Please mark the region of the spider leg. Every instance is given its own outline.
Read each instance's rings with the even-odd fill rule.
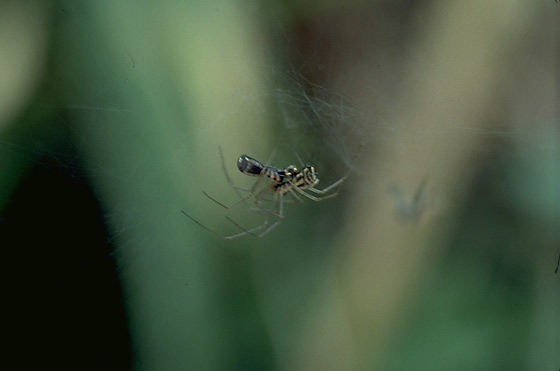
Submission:
[[[220,202],[214,198],[204,191],[202,191],[205,196],[217,204],[224,208],[228,210],[238,205],[239,204],[244,202],[251,197],[251,194],[247,195],[248,196],[243,197],[239,200],[232,204],[233,205],[228,206]]]
[[[294,186],[290,191],[289,193],[292,197],[295,200],[303,204],[304,202],[302,198],[298,196],[296,192],[293,192],[293,190],[302,191],[299,188]],[[305,195],[304,191],[303,194]]]
[[[248,229],[247,229],[243,227],[232,219],[230,217],[226,216],[225,218],[230,222],[237,227],[242,230],[242,232],[232,235],[224,237],[224,239],[229,240],[231,240],[248,235],[259,238],[258,234],[253,233],[259,231],[266,227],[268,218],[265,221],[262,225]]]
[[[263,232],[258,236],[260,239],[269,233],[279,225],[283,221],[284,217],[284,213],[283,208],[284,208],[283,195],[279,193],[278,198],[278,205],[279,210],[277,215],[277,220],[272,224]],[[268,220],[264,221],[267,222]]]
[[[237,227],[243,230],[243,232],[236,234],[228,236],[224,236],[209,228],[185,212],[186,211],[181,210],[183,214],[193,221],[195,223],[207,231],[216,236],[222,239],[227,240],[232,240],[247,235],[251,235],[257,238],[260,238],[260,236],[254,233],[259,231],[263,229],[268,225],[268,221],[270,218],[269,216],[262,225],[257,227],[253,228],[247,230],[241,226],[232,219],[226,216],[226,219]]]
[[[348,175],[348,173],[335,182],[328,186],[323,189],[318,189],[313,187],[309,188],[306,189],[310,191],[311,191],[317,194],[325,194],[329,192],[332,189],[336,187],[341,185],[346,179]]]
[[[235,186],[234,184],[229,184],[235,189],[237,194],[239,195],[240,199],[234,203],[232,205],[228,206],[217,200],[204,191],[201,192],[208,198],[219,205],[228,210],[238,205],[238,204],[245,203],[245,201],[252,197],[258,197],[263,191],[268,188],[265,188],[257,193],[257,195],[253,194],[258,185],[264,177],[260,175],[257,180],[253,186],[249,189],[245,189],[240,187]],[[237,190],[242,190],[248,192],[247,196],[242,196]]]
[[[239,238],[247,235],[251,235],[258,238],[262,238],[263,237],[270,232],[280,224],[284,217],[283,214],[283,204],[282,195],[278,195],[274,201],[276,205],[277,203],[279,210],[277,214],[268,209],[263,209],[263,211],[268,213],[267,217],[261,225],[248,229],[243,227],[230,218],[226,216],[226,218],[234,225],[242,230],[240,233],[229,236],[223,238],[227,240],[231,240]],[[271,217],[276,217],[277,219],[274,223],[270,224]],[[255,232],[263,231],[263,232],[257,235]]]
[[[325,200],[336,197],[337,196],[339,192],[338,190],[335,192],[329,195],[321,197],[318,197],[311,194],[307,193],[302,189],[297,187],[294,187],[289,190],[291,191],[293,196],[296,196],[296,192],[305,197],[313,201],[317,202]]]
[[[304,192],[302,192],[306,195],[304,196],[314,201],[318,202],[330,199],[338,196],[339,192],[338,191],[334,193],[327,196],[319,197],[314,196]]]
[[[207,227],[191,216],[184,211],[182,209],[181,212],[195,223],[207,231],[220,238],[224,239],[228,239],[228,238],[222,235]]]

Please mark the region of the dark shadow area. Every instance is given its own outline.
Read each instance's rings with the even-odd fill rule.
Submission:
[[[39,158],[12,195],[0,219],[0,245],[2,250],[4,279],[3,302],[6,326],[3,332],[8,345],[5,362],[11,369],[126,370],[132,368],[130,338],[116,263],[111,254],[112,249],[100,207],[78,165],[69,166],[60,160],[68,156],[64,150],[56,155]],[[70,157],[77,158],[69,152]]]

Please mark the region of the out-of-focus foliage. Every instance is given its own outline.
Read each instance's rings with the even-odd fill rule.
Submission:
[[[354,370],[557,370],[560,365],[560,276],[553,273],[560,247],[560,122],[558,82],[558,2],[445,2],[327,1],[98,1],[4,2],[0,8],[0,245],[6,250],[12,286],[7,298],[18,321],[9,334],[36,333],[53,347],[23,339],[13,343],[13,355],[34,354],[37,348],[49,356],[43,366],[62,364],[77,369],[205,370],[209,369]],[[255,181],[237,172],[235,162],[242,152],[279,168],[309,160],[319,168],[322,189],[352,169],[338,197],[324,202],[285,203],[285,220],[266,237],[223,241],[182,215],[181,209],[224,236],[241,230],[224,216],[247,228],[261,224],[265,217],[244,202],[228,211],[202,194],[203,190],[228,206],[240,198],[227,182],[224,167],[235,183],[247,188]],[[84,353],[53,351],[90,332]],[[90,282],[117,277],[98,292],[75,278],[87,276]],[[124,314],[102,317],[97,306],[105,300]],[[88,236],[86,226],[108,229],[100,242]],[[86,188],[90,198],[87,208],[75,196]],[[88,331],[70,331],[75,324],[89,321]],[[95,344],[107,344],[112,335],[124,341],[97,349]],[[115,271],[95,269],[98,259]],[[37,280],[45,282],[39,291],[29,289]],[[100,255],[73,255],[83,250]],[[118,318],[111,323],[93,318]]]

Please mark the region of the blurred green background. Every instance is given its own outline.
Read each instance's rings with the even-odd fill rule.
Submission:
[[[560,248],[559,3],[555,2],[485,1],[458,2],[318,1],[34,1],[0,2],[0,244],[2,248],[8,347],[4,362],[17,362],[17,369],[142,370],[557,370],[560,366],[560,274],[554,274]],[[237,185],[248,186],[255,182],[237,171],[235,162],[242,152],[278,167],[310,160],[317,166],[323,188],[351,171],[338,197],[321,203],[287,204],[285,221],[262,240],[249,236],[233,241],[223,241],[183,216],[181,209],[223,236],[240,232],[225,216],[248,228],[261,224],[264,218],[243,205],[227,211],[204,196],[202,190],[228,205],[239,199],[225,177],[218,148],[223,150],[226,169]]]

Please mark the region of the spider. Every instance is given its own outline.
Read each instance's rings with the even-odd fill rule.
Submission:
[[[250,235],[261,238],[268,234],[280,224],[285,217],[284,212],[284,203],[297,201],[303,203],[303,197],[318,202],[338,196],[341,185],[346,179],[350,171],[350,166],[345,175],[330,185],[322,189],[315,188],[319,182],[318,173],[314,165],[308,163],[300,170],[294,164],[282,169],[262,164],[257,160],[244,154],[237,159],[237,166],[239,171],[246,175],[259,177],[253,186],[247,189],[234,184],[225,168],[223,153],[219,148],[223,166],[229,185],[236,190],[241,199],[230,206],[226,206],[203,191],[206,197],[228,210],[253,197],[255,207],[251,209],[266,215],[263,223],[255,227],[246,229],[227,216],[226,219],[243,231],[226,237],[205,226],[182,209],[182,213],[204,229],[222,239],[231,240]],[[262,180],[268,180],[268,185],[256,192]],[[272,205],[269,209],[263,205],[263,201],[271,201]],[[272,192],[272,201],[264,197]],[[247,192],[247,196],[242,196],[239,191]],[[328,193],[336,188],[334,192]]]

